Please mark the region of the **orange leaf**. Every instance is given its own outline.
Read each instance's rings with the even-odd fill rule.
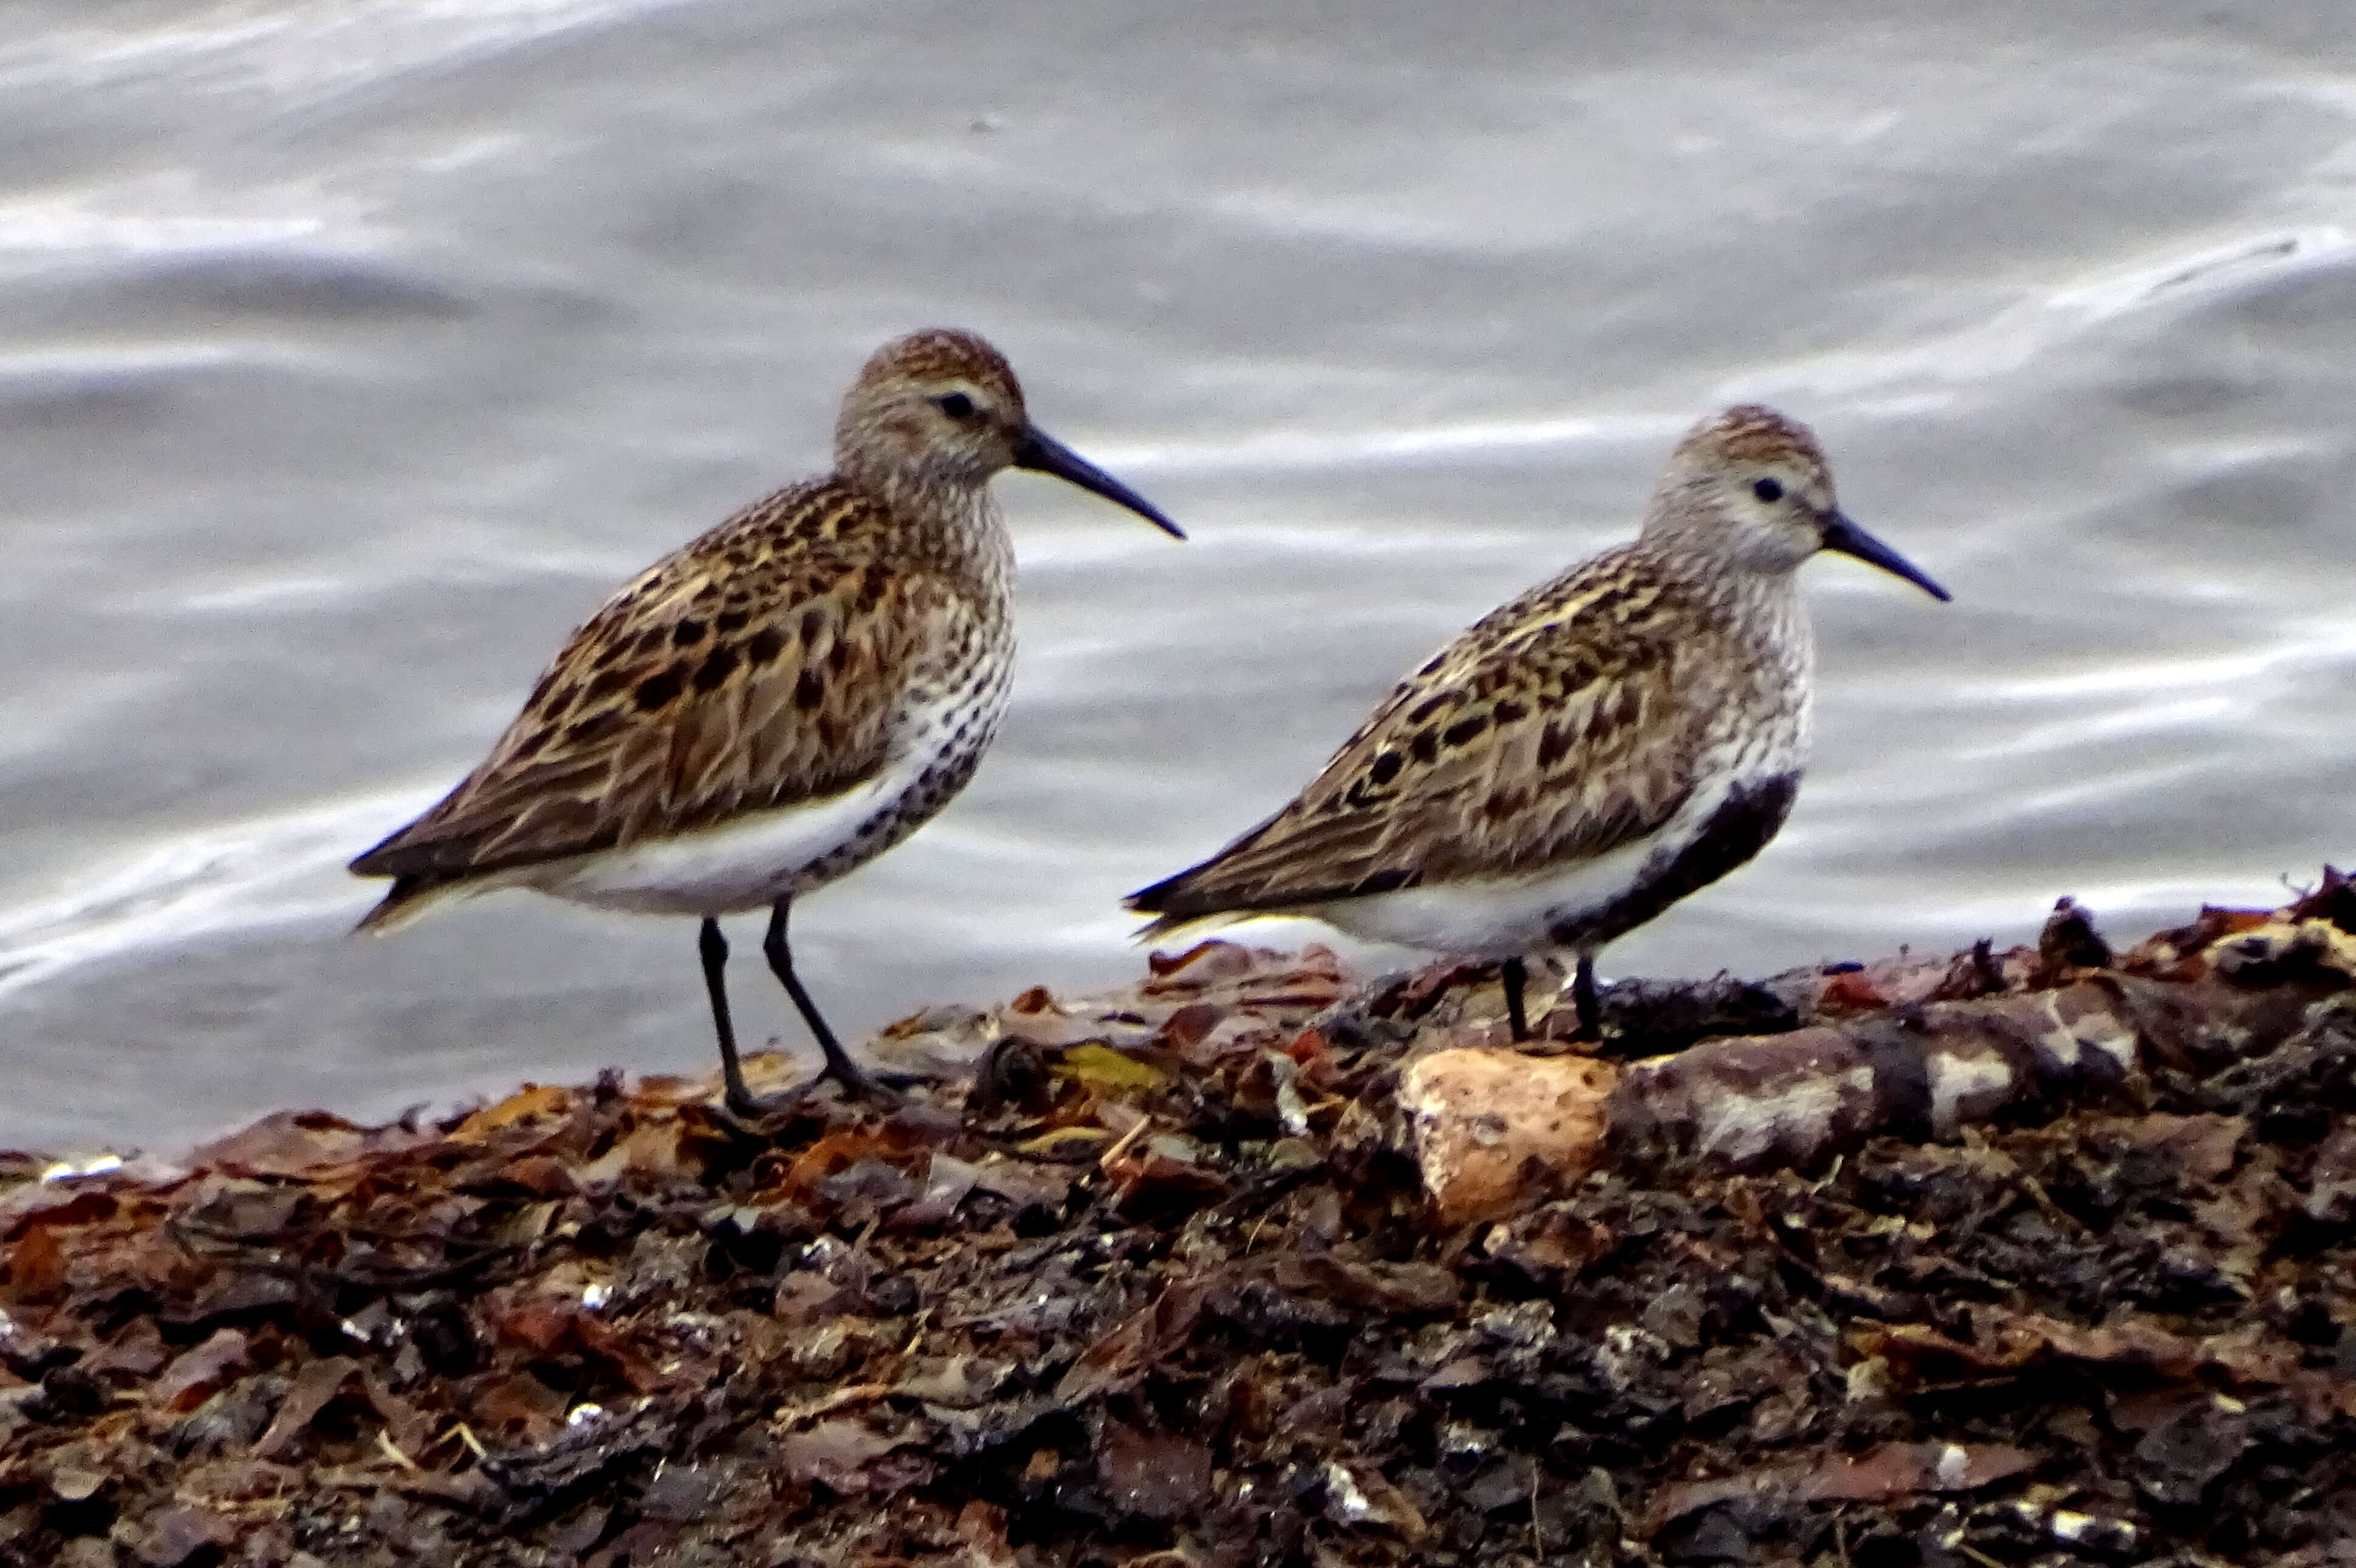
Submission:
[[[497,1104],[473,1113],[451,1136],[452,1141],[463,1144],[482,1144],[497,1130],[539,1115],[558,1113],[568,1108],[571,1096],[567,1090],[553,1086],[530,1086]]]

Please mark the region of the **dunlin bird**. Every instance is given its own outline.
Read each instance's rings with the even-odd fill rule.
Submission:
[[[889,342],[869,360],[845,399],[834,433],[834,471],[756,501],[626,585],[572,636],[486,759],[435,807],[352,862],[354,874],[395,879],[360,929],[390,931],[452,897],[514,886],[616,910],[701,917],[700,952],[732,1110],[758,1112],[742,1076],[723,974],[728,950],[717,917],[766,908],[766,956],[826,1056],[826,1072],[851,1090],[869,1088],[795,973],[787,938],[790,903],[888,850],[939,811],[970,779],[1007,703],[1013,651],[1010,610],[1012,546],[987,482],[1010,466],[1053,474],[1129,509],[1178,538],[1182,532],[1150,503],[1031,424],[1013,371],[992,347],[968,332],[928,329]]]
[[[1406,679],[1297,798],[1207,861],[1132,895],[1128,907],[1161,917],[1141,933],[1154,938],[1202,921],[1269,914],[1313,917],[1354,935],[1501,963],[1514,1037],[1526,1038],[1525,956],[1547,948],[1577,953],[1574,997],[1582,1035],[1601,1036],[1592,959],[1600,947],[1752,858],[1779,830],[1793,802],[1808,748],[1815,650],[1794,570],[1820,549],[1849,553],[1947,599],[1946,591],[1841,514],[1822,452],[1807,428],[1767,408],[1742,405],[1699,424],[1676,447],[1636,540],[1590,560],[1487,616]]]

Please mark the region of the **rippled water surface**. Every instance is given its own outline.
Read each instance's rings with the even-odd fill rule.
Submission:
[[[341,939],[372,895],[340,866],[473,763],[567,630],[625,576],[755,495],[821,465],[834,400],[869,348],[913,325],[971,325],[1010,352],[1039,419],[1188,523],[1184,547],[1052,481],[1001,481],[1025,561],[1016,705],[975,786],[909,845],[799,908],[797,950],[838,1022],[863,1029],[928,1003],[1112,983],[1138,968],[1118,896],[1210,850],[1292,790],[1398,673],[1488,607],[1630,531],[1665,447],[1692,418],[1732,399],[1769,400],[1818,427],[1852,512],[1952,587],[1952,607],[1839,559],[1805,573],[1823,642],[1818,759],[1788,830],[1759,862],[1610,951],[1606,972],[1739,972],[2031,931],[2055,895],[2073,892],[2126,935],[2355,854],[2356,46],[2341,5],[750,5],[705,0],[341,0],[334,5],[16,0],[0,27],[0,1144],[178,1146],[238,1117],[298,1103],[367,1114],[605,1066],[703,1070],[712,1053],[688,922],[602,917],[519,894],[480,900],[384,942]],[[797,1039],[773,986],[739,960],[744,1026]]]

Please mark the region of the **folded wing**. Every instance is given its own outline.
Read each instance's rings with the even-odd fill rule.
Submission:
[[[1693,791],[1697,724],[1679,699],[1680,642],[1670,635],[1665,587],[1623,583],[1608,554],[1491,614],[1406,680],[1290,804],[1203,864],[1131,897],[1129,907],[1161,916],[1155,934],[1216,915],[1295,908],[1440,881],[1515,877],[1599,856],[1661,828]],[[1615,622],[1611,637],[1590,635],[1601,618]]]
[[[355,874],[399,879],[372,924],[402,904],[448,884],[694,830],[739,813],[828,800],[873,777],[886,762],[894,718],[939,638],[951,635],[962,604],[945,580],[883,560],[851,517],[783,557],[764,547],[756,508],[667,559],[619,592],[573,636],[483,763],[433,809],[352,862]]]

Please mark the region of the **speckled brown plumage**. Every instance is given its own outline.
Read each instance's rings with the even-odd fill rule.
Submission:
[[[1507,876],[1601,853],[1660,826],[1690,794],[1708,705],[1680,701],[1678,678],[1713,672],[1706,644],[1728,628],[1693,586],[1659,575],[1633,547],[1599,558],[1493,612],[1401,683],[1292,802],[1200,867],[1137,897],[1136,908],[1167,909],[1155,935],[1201,913],[1284,908],[1442,880]],[[1590,636],[1559,635],[1572,626]]]
[[[1012,661],[1012,545],[986,485],[1010,465],[1054,473],[1178,531],[1142,499],[1031,425],[1015,376],[997,351],[969,333],[934,329],[896,339],[873,356],[843,402],[831,474],[776,491],[664,559],[619,591],[572,636],[483,762],[433,809],[352,862],[355,874],[395,879],[361,929],[391,930],[448,897],[515,885],[609,908],[696,915],[732,1103],[746,1105],[719,973],[727,954],[716,916],[769,907],[768,957],[828,1054],[830,1073],[862,1084],[792,973],[784,934],[789,900],[863,864],[927,821],[971,776],[1005,708]]]
[[[832,477],[790,487],[757,502],[640,575],[574,633],[484,762],[434,809],[354,863],[355,872],[410,878],[370,919],[381,921],[438,885],[707,828],[739,815],[840,796],[880,769],[913,688],[947,689],[980,661],[1012,660],[1001,564],[924,538],[867,492]],[[969,736],[977,752],[994,717]]]
[[[1157,938],[1199,921],[1261,913],[1312,915],[1356,934],[1512,961],[1538,946],[1572,946],[1583,955],[1749,857],[1779,827],[1806,754],[1814,643],[1792,571],[1820,547],[1861,554],[1942,593],[1840,516],[1821,450],[1805,428],[1767,409],[1744,405],[1697,424],[1674,452],[1638,540],[1582,564],[1487,616],[1405,680],[1294,800],[1204,863],[1131,896],[1130,907],[1160,917],[1143,933]]]

